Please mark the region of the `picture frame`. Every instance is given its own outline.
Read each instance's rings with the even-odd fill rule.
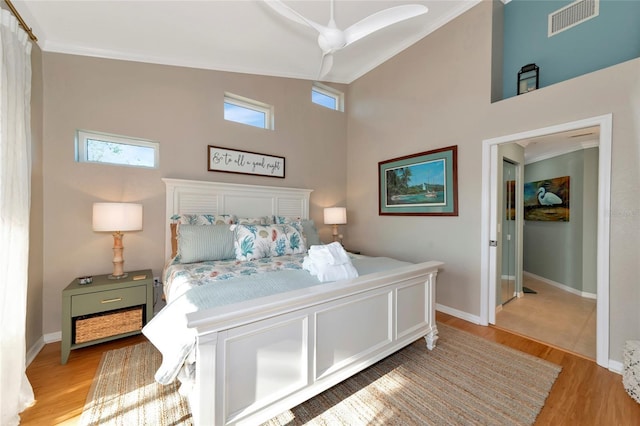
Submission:
[[[285,178],[285,157],[247,151],[239,150],[216,146],[208,145],[207,151],[208,155],[208,171],[231,173],[266,176],[280,178]]]
[[[432,216],[458,216],[457,145],[418,153],[379,162],[379,215]]]
[[[542,180],[529,182],[524,183],[524,221],[539,221],[570,222],[570,176],[561,176]]]

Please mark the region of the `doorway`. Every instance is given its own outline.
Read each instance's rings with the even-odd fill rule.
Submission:
[[[500,145],[592,127],[597,127],[599,131],[598,178],[597,260],[597,270],[596,274],[597,290],[596,362],[605,368],[609,368],[609,228],[609,219],[607,214],[610,206],[611,154],[612,114],[600,116],[486,140],[483,141],[482,156],[483,165],[482,176],[481,237],[481,259],[482,263],[480,321],[482,325],[495,324],[496,304],[498,297],[497,278],[501,272],[498,253],[499,213],[503,209],[499,209],[498,193],[499,177],[502,173],[502,164],[498,160],[498,149]]]

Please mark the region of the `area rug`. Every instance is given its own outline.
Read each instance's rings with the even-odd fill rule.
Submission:
[[[165,426],[192,425],[191,416],[187,401],[178,392],[178,384],[163,386],[154,381],[154,375],[161,362],[161,355],[152,344],[146,342],[135,345],[109,351],[103,355],[90,390],[79,422],[80,426],[129,426],[142,425]]]
[[[552,386],[561,370],[560,366],[442,324],[438,324],[440,338],[435,349],[428,352],[423,338],[293,409],[283,413],[265,424],[270,426],[285,425],[532,425],[541,409]],[[104,355],[82,416],[81,425],[191,425],[191,420],[186,402],[179,396],[174,386],[162,387],[153,383],[153,375],[161,357],[149,343],[143,343],[135,346],[108,352]]]

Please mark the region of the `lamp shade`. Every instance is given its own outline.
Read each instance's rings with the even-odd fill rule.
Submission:
[[[142,230],[143,208],[141,204],[123,203],[93,203],[93,230],[98,232],[135,231]]]
[[[329,208],[324,208],[324,223],[333,225],[336,224],[346,224],[347,222],[346,207],[333,207]]]

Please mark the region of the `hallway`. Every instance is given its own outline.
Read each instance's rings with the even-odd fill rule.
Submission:
[[[511,331],[594,360],[596,356],[596,300],[582,297],[563,290],[524,274],[523,279],[523,285],[537,292],[537,294],[526,293],[523,297],[515,299],[504,305],[500,311],[496,313],[496,327]]]

